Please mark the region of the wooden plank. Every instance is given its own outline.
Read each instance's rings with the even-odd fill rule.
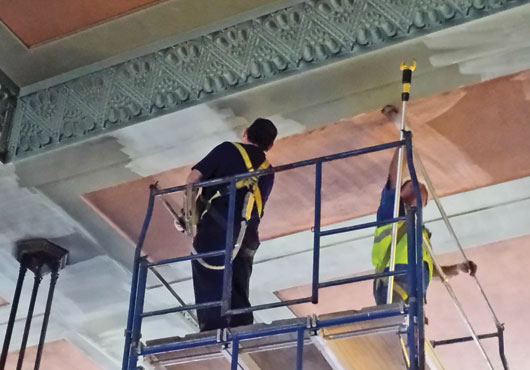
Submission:
[[[283,370],[296,369],[296,357],[297,347],[292,347],[290,348],[284,348],[268,351],[255,352],[247,355],[258,365],[261,370]],[[303,360],[303,370],[332,370],[332,368],[326,361],[324,357],[316,347],[315,345],[311,344],[304,345]]]
[[[230,370],[230,363],[224,358],[217,359],[213,359],[202,361],[197,361],[167,366],[165,366],[165,369],[170,370],[226,370]]]
[[[345,370],[405,370],[407,369],[403,356],[399,335],[396,333],[381,333],[341,339],[325,340],[325,345],[335,356]]]
[[[404,326],[404,315],[396,316],[357,322],[349,324],[324,328],[319,332],[323,339],[323,350],[331,352],[333,357],[337,359],[340,364],[344,369],[359,370],[399,370],[407,368],[403,356],[399,332]],[[368,307],[359,312],[349,311],[318,316],[320,320],[350,316],[361,313],[373,312],[387,308],[387,306]]]

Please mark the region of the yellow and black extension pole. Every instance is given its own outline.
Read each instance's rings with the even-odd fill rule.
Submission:
[[[412,74],[416,67],[416,61],[413,61],[411,65],[408,65],[401,61],[400,69],[402,70],[402,90],[401,97],[402,103],[400,133],[400,140],[404,140],[404,133],[406,129],[405,119],[406,103],[409,100]],[[393,218],[399,217],[400,203],[400,193],[402,180],[403,158],[404,148],[400,146],[398,154],[398,160],[394,204]],[[391,250],[389,264],[389,271],[395,271],[395,259],[398,227],[397,223],[393,223],[392,230],[392,237]],[[392,303],[392,299],[394,287],[394,276],[390,276],[388,280],[387,295],[387,302],[388,304]]]

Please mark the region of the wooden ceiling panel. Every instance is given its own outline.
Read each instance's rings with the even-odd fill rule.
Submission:
[[[51,342],[45,343],[42,357],[40,365],[40,370],[103,370],[77,348],[64,339]],[[27,347],[25,352],[24,363],[21,370],[30,370],[34,369],[37,350],[37,346]],[[15,369],[17,365],[19,351],[9,352],[5,369]]]
[[[138,10],[145,7],[162,1],[160,0],[93,0],[89,1],[77,0],[49,0],[44,3],[37,0],[0,0],[0,19],[26,46],[30,47],[63,37]]]
[[[408,121],[414,133],[414,145],[420,153],[439,195],[444,196],[515,179],[530,175],[530,126],[528,122],[530,107],[525,93],[528,89],[529,73],[521,73],[411,102],[407,110]],[[381,189],[385,181],[392,152],[386,151],[323,164],[323,206],[322,223],[326,225],[374,213],[378,204]],[[377,111],[337,122],[316,130],[279,139],[269,156],[271,163],[278,165],[305,159],[398,140],[397,128]],[[313,225],[314,168],[300,168],[295,170],[278,174],[271,197],[266,207],[260,233],[263,240],[310,229]],[[156,175],[87,194],[83,198],[135,243],[145,214],[149,184],[159,179],[161,186],[172,186],[183,183],[189,170],[188,165]],[[171,219],[162,206],[156,205],[152,225],[144,249],[153,260],[187,254],[190,241],[174,230]],[[177,197],[174,203],[177,208],[181,200]]]

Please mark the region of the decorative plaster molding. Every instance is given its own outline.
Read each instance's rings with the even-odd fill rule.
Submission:
[[[168,48],[19,98],[9,142],[8,160],[15,160],[87,138],[184,108],[233,91],[237,88],[247,87],[292,73],[300,72],[346,56],[353,56],[399,41],[475,19],[518,5],[530,2],[530,0],[311,0]]]
[[[4,74],[0,70],[0,162],[5,163],[8,152],[9,135],[12,130],[12,123],[17,103],[18,87]]]

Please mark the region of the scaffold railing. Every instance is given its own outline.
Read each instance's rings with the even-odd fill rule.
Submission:
[[[296,335],[296,360],[292,368],[302,370],[304,337],[308,332],[315,333],[323,328],[398,316],[405,316],[407,325],[400,327],[400,334],[406,335],[406,344],[402,340],[404,357],[409,370],[425,369],[425,341],[423,313],[424,293],[423,233],[422,206],[418,180],[414,166],[411,131],[403,131],[402,140],[311,159],[262,170],[192,184],[197,188],[228,184],[229,192],[229,203],[225,249],[152,262],[142,255],[142,250],[152,217],[155,199],[164,195],[184,191],[188,185],[159,189],[155,186],[151,186],[146,214],[135,251],[128,318],[126,331],[122,370],[136,370],[139,356],[147,356],[190,348],[218,344],[230,349],[231,370],[238,369],[239,346],[241,341],[288,333]],[[279,302],[274,302],[238,309],[230,308],[232,280],[232,250],[234,242],[234,228],[236,183],[243,179],[277,173],[308,166],[315,166],[315,178],[313,242],[311,296]],[[354,312],[334,318],[320,318],[316,316],[265,325],[252,325],[242,328],[225,328],[212,335],[201,336],[185,340],[144,345],[141,341],[142,322],[144,318],[220,306],[222,316],[228,316],[255,311],[306,303],[319,303],[319,289],[378,278],[407,275],[409,297],[405,305],[386,304],[375,311]],[[371,222],[345,227],[321,230],[321,211],[322,167],[324,163],[400,147],[404,147],[407,166],[414,190],[417,207],[413,207],[402,217],[397,217],[379,222]],[[319,277],[320,261],[320,241],[322,237],[380,226],[404,220],[407,227],[408,262],[406,270],[393,270],[321,282]],[[180,306],[144,312],[147,275],[150,269],[160,278],[159,273],[154,269],[158,266],[224,255],[224,270],[222,299],[218,301],[187,305],[177,296]],[[504,356],[502,329],[496,335],[490,334],[477,336],[471,328],[472,338],[480,345],[477,340],[496,336],[499,340],[500,355],[506,370],[507,366]],[[470,340],[466,337],[443,341],[432,341],[433,346]],[[433,254],[429,244],[428,251]],[[464,314],[463,319],[469,324]]]
[[[150,189],[147,211],[135,250],[128,319],[125,334],[125,343],[122,370],[137,370],[138,357],[156,353],[217,343],[222,341],[232,346],[232,369],[237,369],[238,357],[238,345],[241,340],[288,332],[298,333],[298,344],[296,369],[302,369],[303,343],[304,332],[308,330],[317,330],[325,326],[339,325],[362,320],[368,320],[396,315],[407,315],[409,324],[406,332],[407,340],[407,356],[410,360],[409,369],[422,369],[425,363],[423,350],[424,336],[423,317],[423,295],[422,278],[423,274],[422,245],[422,216],[421,201],[416,202],[420,206],[409,211],[406,217],[398,217],[380,222],[372,222],[341,228],[321,231],[321,207],[322,167],[323,163],[400,147],[405,148],[408,167],[416,198],[421,199],[413,162],[411,133],[407,131],[402,140],[302,161],[264,170],[196,183],[195,188],[227,184],[229,188],[229,206],[227,218],[228,223],[224,250],[196,254],[149,263],[147,256],[142,256],[142,249],[150,223],[156,198],[165,194],[180,192],[185,190],[187,185],[158,189],[152,185]],[[236,182],[243,179],[277,173],[307,166],[315,166],[315,190],[313,255],[312,264],[312,294],[307,297],[279,302],[274,302],[238,309],[230,308],[232,279],[232,251],[234,239],[233,231],[235,207]],[[281,326],[270,326],[265,329],[227,335],[223,338],[208,337],[191,341],[151,346],[145,346],[140,342],[142,322],[144,318],[197,309],[220,306],[222,315],[228,316],[248,312],[304,303],[318,303],[320,288],[352,283],[354,282],[398,275],[407,275],[409,283],[409,294],[408,304],[399,309],[391,305],[386,309],[377,310],[377,314],[355,315],[320,322],[317,320],[311,325],[294,324]],[[319,281],[320,247],[321,237],[374,227],[403,220],[407,223],[408,243],[408,267],[406,271],[391,271],[323,282]],[[224,275],[222,299],[218,301],[178,306],[144,313],[144,303],[148,270],[156,266],[224,255]]]

